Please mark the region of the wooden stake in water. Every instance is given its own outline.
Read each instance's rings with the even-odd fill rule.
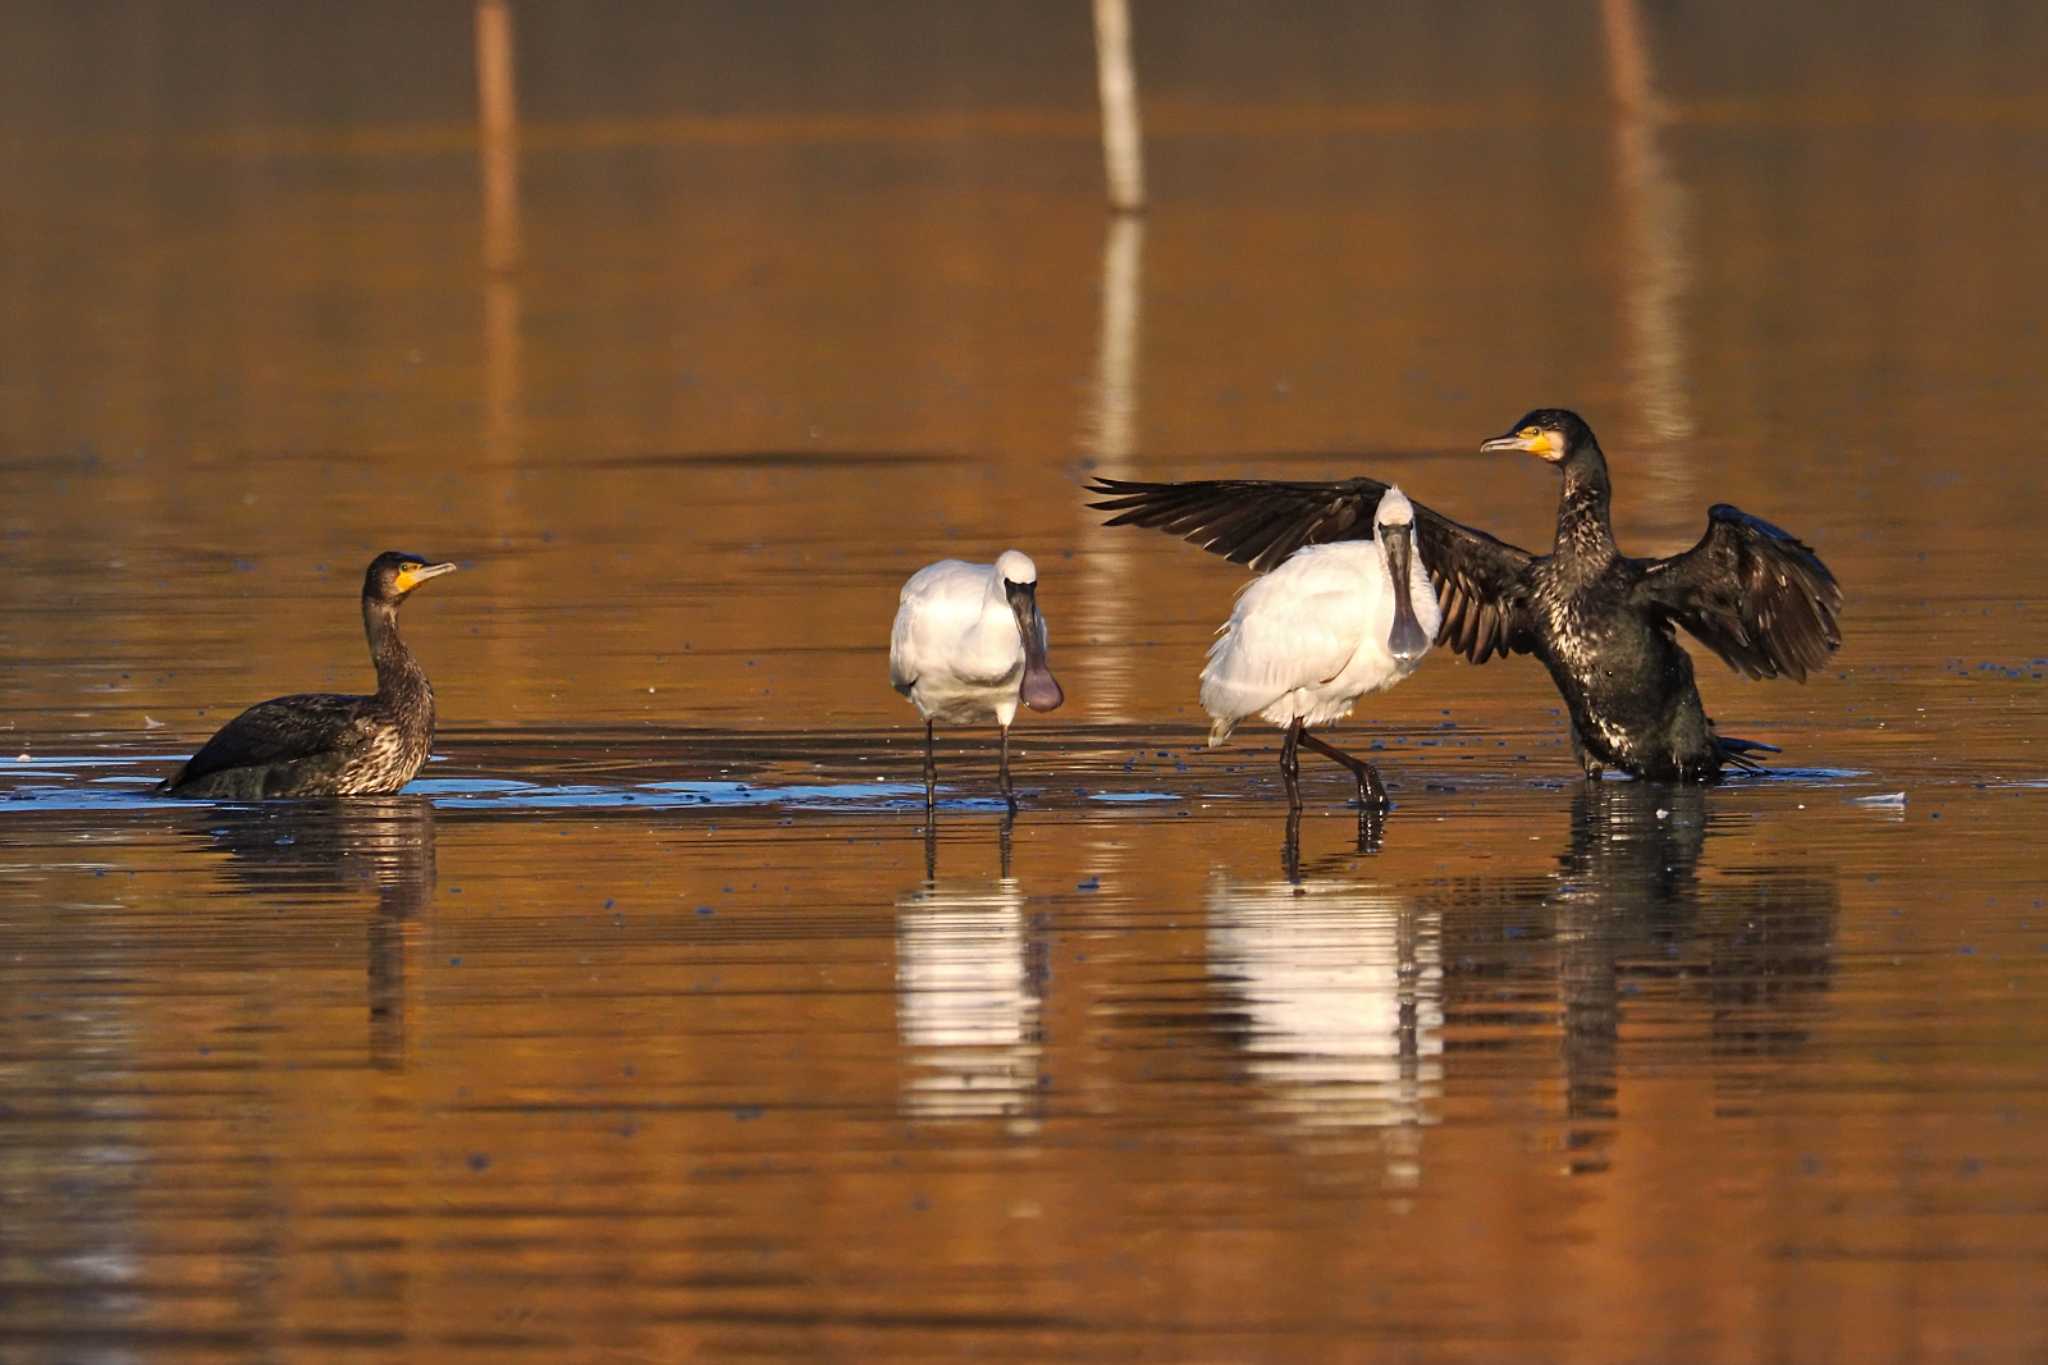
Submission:
[[[485,265],[497,272],[515,266],[519,253],[517,162],[517,123],[511,0],[476,0],[476,34]]]
[[[1110,207],[1117,212],[1137,212],[1145,206],[1142,141],[1137,99],[1137,85],[1131,54],[1129,0],[1093,0],[1105,163]]]

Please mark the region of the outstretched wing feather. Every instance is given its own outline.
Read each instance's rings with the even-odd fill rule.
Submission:
[[[1835,578],[1809,546],[1772,524],[1724,503],[1710,508],[1707,532],[1689,552],[1649,564],[1638,588],[1647,603],[1716,652],[1731,668],[1752,678],[1790,677],[1801,682],[1840,646],[1839,614],[1844,600]]]
[[[1157,528],[1262,573],[1275,567],[1305,545],[1373,537],[1372,515],[1389,485],[1364,476],[1336,482],[1213,480],[1146,482],[1097,477],[1088,490],[1105,496],[1091,507],[1116,514],[1106,524]],[[1443,615],[1436,642],[1479,664],[1498,654],[1530,651],[1535,640],[1526,617],[1526,571],[1534,558],[1527,552],[1414,503],[1418,553],[1436,591]]]

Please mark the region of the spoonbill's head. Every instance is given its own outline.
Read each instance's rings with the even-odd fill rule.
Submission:
[[[1025,654],[1025,668],[1020,687],[1020,698],[1027,707],[1039,711],[1051,711],[1064,703],[1063,691],[1051,672],[1047,659],[1047,629],[1036,600],[1037,569],[1027,554],[1011,549],[999,556],[994,566],[1009,605],[1016,619]]]
[[[1484,453],[1521,452],[1533,454],[1550,463],[1559,464],[1581,450],[1597,449],[1597,443],[1589,426],[1574,412],[1562,409],[1536,409],[1528,413],[1505,434],[1482,443],[1480,450]]]
[[[458,566],[451,562],[434,562],[425,556],[388,550],[375,558],[368,567],[363,588],[363,598],[395,606],[419,586],[430,579],[456,571]]]
[[[1374,515],[1375,539],[1382,553],[1395,609],[1388,641],[1388,651],[1397,662],[1410,663],[1419,659],[1431,643],[1417,617],[1413,603],[1413,574],[1415,513],[1412,505],[1399,489],[1390,487],[1380,500]]]

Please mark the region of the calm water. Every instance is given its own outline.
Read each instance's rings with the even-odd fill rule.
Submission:
[[[2017,1360],[2048,1354],[2048,642],[2039,443],[2048,267],[2048,18],[1992,2],[1822,20],[1760,7],[1527,6],[1510,16],[1200,3],[1138,9],[1155,208],[1140,225],[1102,217],[1085,7],[584,7],[523,3],[518,192],[485,209],[465,7],[11,6],[0,23],[0,1360],[1338,1359]],[[1554,474],[1469,452],[1536,403],[1577,405],[1609,447],[1625,545],[1678,549],[1726,499],[1813,541],[1849,592],[1840,665],[1805,686],[1750,684],[1702,659],[1708,708],[1730,731],[1784,745],[1778,772],[1706,792],[1576,781],[1553,691],[1533,663],[1432,663],[1339,732],[1378,759],[1400,807],[1362,832],[1337,769],[1307,764],[1308,810],[1290,839],[1268,732],[1207,753],[1192,678],[1242,572],[1156,534],[1100,530],[1077,490],[1084,475],[1391,475],[1422,501],[1529,546],[1547,545]],[[239,809],[153,801],[147,786],[245,703],[368,678],[353,598],[364,561],[388,545],[461,560],[404,618],[441,698],[440,760],[399,798]],[[886,629],[901,578],[932,557],[1032,551],[1068,706],[1015,732],[1024,813],[1001,818],[989,731],[944,736],[940,819],[923,823],[915,715],[886,688]]]

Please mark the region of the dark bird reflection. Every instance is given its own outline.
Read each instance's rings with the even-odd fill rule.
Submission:
[[[935,836],[926,833],[927,878],[897,898],[897,1028],[906,1063],[903,1104],[911,1116],[936,1119],[1001,1118],[1027,1131],[1036,1124],[1040,1100],[1039,1079],[1043,1049],[1042,996],[1047,974],[1042,940],[1027,923],[1024,892],[1010,873],[1011,823],[1006,817],[997,828],[999,876],[937,878]]]
[[[1297,828],[1283,845],[1282,878],[1266,881],[1216,874],[1206,896],[1208,974],[1234,1001],[1223,1031],[1257,1084],[1262,1108],[1295,1129],[1378,1128],[1389,1184],[1421,1179],[1424,1134],[1459,1075],[1500,1067],[1503,1055],[1555,1030],[1563,1056],[1565,1148],[1573,1172],[1603,1171],[1619,1108],[1618,1073],[1668,1066],[1690,1073],[1725,1059],[1778,1054],[1803,1046],[1832,975],[1840,890],[1832,866],[1711,866],[1704,857],[1711,837],[1742,816],[1736,793],[1640,782],[1575,783],[1568,838],[1552,872],[1392,886],[1374,879],[1366,845],[1302,861]],[[1632,1055],[1622,1027],[1628,1010],[1655,1009],[1657,1040]],[[1445,1020],[1480,1023],[1487,1038],[1445,1048]],[[1742,1103],[1737,1081],[1717,1090],[1727,1104]]]
[[[369,1050],[372,1064],[389,1070],[403,1067],[406,1053],[406,967],[417,924],[431,907],[436,881],[436,835],[434,809],[426,797],[398,795],[325,801],[296,801],[209,809],[194,835],[230,855],[223,872],[239,888],[294,897],[367,896],[373,901],[367,931]]]
[[[1569,839],[1553,878],[1454,882],[1446,886],[1443,915],[1448,1008],[1471,1008],[1497,1020],[1501,1004],[1530,999],[1518,976],[1551,971],[1561,1007],[1567,1146],[1573,1171],[1602,1171],[1617,1110],[1617,1072],[1627,1050],[1621,1035],[1626,1002],[1638,996],[1704,1003],[1709,1058],[1775,1054],[1800,1046],[1831,976],[1840,897],[1834,868],[1823,866],[1702,868],[1703,853],[1718,820],[1714,803],[1732,798],[1703,788],[1638,782],[1591,782],[1575,785]],[[1687,1040],[1660,1030],[1659,1049],[1682,1054]]]

